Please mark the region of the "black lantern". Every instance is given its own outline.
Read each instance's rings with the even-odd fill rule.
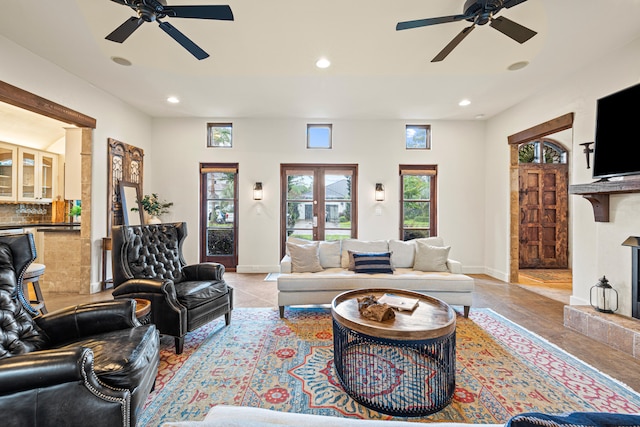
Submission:
[[[590,294],[590,303],[593,308],[600,312],[607,313],[612,313],[618,309],[618,294],[616,290],[612,288],[605,276],[603,276],[595,286],[591,287]],[[615,307],[612,306],[614,302]]]

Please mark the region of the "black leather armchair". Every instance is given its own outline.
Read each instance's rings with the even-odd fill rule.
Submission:
[[[107,301],[74,306],[32,318],[23,305],[26,300],[22,288],[22,278],[27,267],[35,258],[35,248],[32,234],[0,236],[0,423],[4,426],[135,426],[138,413],[155,383],[159,360],[159,335],[154,325],[142,325],[135,319],[135,300]]]
[[[112,261],[114,290],[113,294],[116,299],[125,298],[143,298],[151,301],[150,322],[155,324],[161,333],[175,337],[176,354],[183,353],[184,335],[223,315],[225,316],[225,324],[229,326],[233,304],[233,288],[227,285],[223,278],[224,266],[217,263],[203,263],[187,265],[182,254],[182,246],[187,234],[187,225],[183,222],[152,225],[130,226],[114,226],[112,230]]]

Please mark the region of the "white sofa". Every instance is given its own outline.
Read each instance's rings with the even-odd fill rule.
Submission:
[[[217,405],[210,410],[204,420],[198,421],[165,422],[162,426],[166,427],[271,427],[280,426],[313,427],[406,427],[415,426],[415,422],[405,421],[371,420],[344,418],[336,417],[282,412],[259,408],[222,405]],[[429,427],[471,427],[475,426],[490,427],[503,427],[505,424],[480,424],[444,423],[429,423]]]
[[[439,236],[408,241],[390,240],[365,241],[354,239],[331,242],[312,242],[291,237],[287,242],[287,253],[280,262],[280,273],[277,282],[280,317],[285,317],[285,306],[321,304],[329,304],[340,293],[354,289],[377,288],[403,289],[419,292],[438,298],[451,305],[464,306],[464,315],[468,316],[474,288],[474,279],[463,274],[461,263],[448,258],[449,248]],[[383,273],[367,274],[349,270],[349,251],[359,253],[390,253],[391,264],[394,269],[392,274]],[[306,247],[311,244],[317,244],[317,257],[320,265],[315,265],[307,259],[302,261],[302,267],[296,266],[296,254],[289,250],[299,246]]]

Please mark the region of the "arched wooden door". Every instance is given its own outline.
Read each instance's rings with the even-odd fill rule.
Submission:
[[[519,148],[519,199],[520,213],[519,236],[519,268],[552,268],[563,269],[568,268],[568,176],[567,153],[560,143],[549,139],[544,139],[522,144]]]

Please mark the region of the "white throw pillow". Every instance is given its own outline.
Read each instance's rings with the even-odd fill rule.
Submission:
[[[385,252],[389,251],[387,240],[369,241],[365,241],[354,239],[346,239],[342,241],[341,262],[341,268],[349,268],[350,260],[348,251],[363,252]]]
[[[415,270],[429,272],[444,272],[448,271],[447,262],[450,249],[450,246],[442,247],[433,246],[421,241],[417,241],[416,252],[413,269]]]
[[[313,241],[305,239],[299,238],[293,236],[289,236],[287,239],[287,243],[291,243],[299,245],[303,245],[308,244],[313,242]],[[286,255],[290,255],[290,253],[288,247],[286,247],[285,250]]]
[[[416,243],[412,240],[408,241],[404,241],[392,239],[388,243],[390,253],[392,251],[391,260],[393,267],[398,268],[412,268],[414,264]]]
[[[300,245],[289,242],[287,242],[287,248],[290,254],[291,259],[292,273],[312,272],[311,273],[322,271],[323,269],[320,263],[319,254],[319,246],[318,242],[309,242],[308,244]]]
[[[319,253],[320,263],[323,268],[339,268],[341,265],[341,243],[338,239],[338,241],[319,241]]]
[[[434,237],[422,238],[414,239],[416,243],[417,242],[422,242],[427,244],[431,246],[442,247],[446,246],[445,245],[442,237],[436,236],[432,236]]]

